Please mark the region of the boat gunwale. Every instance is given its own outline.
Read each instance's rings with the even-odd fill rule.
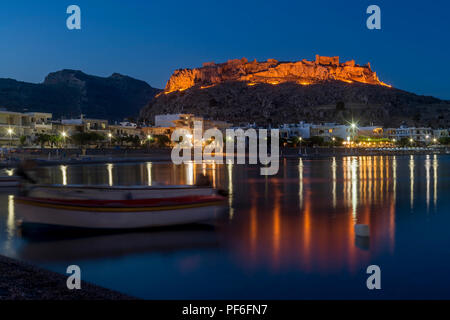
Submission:
[[[215,199],[212,199],[208,201],[201,201],[189,203],[184,203],[168,205],[152,206],[144,206],[134,207],[130,206],[126,207],[100,206],[93,206],[73,205],[61,203],[55,203],[47,201],[40,201],[30,200],[33,198],[21,197],[15,199],[16,203],[29,206],[35,206],[72,211],[108,212],[141,212],[156,211],[179,210],[191,208],[223,205],[225,197],[214,196]]]
[[[173,186],[169,185],[165,186],[164,185],[160,186],[147,186],[143,185],[125,186],[119,186],[97,185],[61,185],[53,184],[51,185],[36,185],[29,188],[32,190],[36,188],[61,189],[68,189],[66,190],[75,189],[92,189],[117,191],[130,190],[189,190],[194,189],[198,190],[203,189],[209,189],[213,190],[214,188],[210,186],[195,186],[185,185]]]

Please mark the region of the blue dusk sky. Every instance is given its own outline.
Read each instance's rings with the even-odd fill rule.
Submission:
[[[78,69],[90,74],[108,76],[116,72],[144,80],[154,87],[163,88],[174,69],[196,67],[207,61],[223,62],[229,59],[245,57],[249,59],[265,60],[269,58],[285,61],[306,59],[313,60],[316,54],[327,56],[340,56],[341,61],[353,59],[360,64],[370,63],[382,81],[404,90],[450,100],[450,0],[372,1],[359,0],[321,1],[282,0],[274,1],[213,1],[93,0],[44,0],[34,1],[16,0],[0,2],[0,77],[40,83],[48,73],[62,69]],[[82,29],[69,31],[66,27],[66,8],[73,3],[81,7]],[[366,8],[374,3],[381,8],[381,30],[367,30],[366,25]]]

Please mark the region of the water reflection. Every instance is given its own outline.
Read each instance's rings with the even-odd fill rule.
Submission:
[[[437,189],[438,173],[438,163],[437,156],[435,153],[433,163],[433,176],[434,186],[433,184],[434,206],[436,210],[437,201],[438,187]]]
[[[332,160],[332,166],[331,164],[332,172],[332,195],[333,207],[335,210],[336,206],[336,199],[337,201],[336,194],[336,182],[337,184],[336,177],[336,170],[337,166],[336,161],[336,157],[333,157]],[[300,177],[302,188],[303,190],[303,178],[302,176]]]
[[[393,173],[393,184],[394,202],[395,200],[397,188],[397,157],[395,156],[393,156],[392,163],[393,169],[392,167]]]
[[[48,230],[45,237],[33,230],[30,234],[24,232],[29,242],[19,250],[19,255],[22,259],[40,262],[47,262],[66,261],[109,258],[127,255],[147,252],[158,253],[165,253],[183,250],[205,248],[213,248],[218,246],[218,240],[217,235],[212,228],[204,226],[185,228],[183,227],[158,230],[150,232],[148,231],[128,232],[124,233],[110,232],[93,233],[88,231],[83,234],[73,231],[55,231],[50,234]]]
[[[194,185],[194,167],[195,167],[193,162],[191,160],[186,166],[186,175],[187,179],[186,184],[189,185]]]
[[[7,227],[7,231],[8,239],[11,239],[14,235],[16,227],[15,219],[14,204],[14,195],[8,195],[8,208]]]
[[[358,182],[357,169],[358,163],[356,157],[352,159],[351,166],[351,178],[352,198],[352,215],[354,220],[356,221],[356,213],[358,202],[358,197],[357,190]]]
[[[67,185],[67,166],[63,165],[60,166],[62,181],[62,185]]]
[[[411,154],[409,163],[410,175],[410,205],[412,211],[414,204],[414,171],[415,167],[414,162],[414,155],[413,157]]]
[[[150,186],[152,185],[152,164],[153,163],[149,162],[146,164],[147,174],[147,185]]]
[[[230,163],[227,163],[228,184],[228,196],[229,194],[228,200],[229,212],[229,216],[230,220],[233,219],[234,214],[233,201],[233,163],[229,162]]]
[[[16,224],[14,206],[14,195],[8,195],[7,198],[7,212],[5,230],[5,234],[6,236],[4,240],[4,244],[3,247],[6,255],[9,255],[14,256],[13,247],[13,241],[16,234]]]
[[[108,184],[109,186],[113,186],[114,185],[113,176],[113,166],[114,168],[113,164],[107,164],[108,180]]]
[[[402,156],[360,156],[334,157],[322,160],[293,159],[281,161],[278,175],[268,177],[260,176],[258,166],[248,165],[218,164],[212,161],[199,163],[191,162],[185,165],[151,162],[131,164],[114,164],[82,166],[45,167],[48,183],[77,184],[81,183],[119,185],[196,184],[197,174],[204,173],[215,186],[228,191],[229,219],[220,222],[216,229],[162,230],[121,234],[91,235],[83,237],[42,239],[18,236],[14,218],[14,198],[11,194],[0,199],[0,204],[4,209],[0,226],[5,236],[3,250],[10,253],[14,251],[23,259],[45,261],[66,261],[80,259],[97,259],[139,253],[171,252],[175,254],[186,250],[203,252],[207,248],[218,255],[214,258],[226,267],[244,269],[243,274],[254,269],[270,270],[271,274],[281,274],[287,270],[308,274],[329,274],[342,272],[357,273],[365,265],[375,258],[395,253],[398,236],[399,212],[414,212],[414,217],[418,217],[428,209],[432,202],[436,211],[440,201],[438,191],[446,181],[444,176],[438,177],[450,165],[435,155],[426,157]],[[353,230],[356,222],[370,225],[371,235],[370,239],[357,239]]]
[[[298,166],[299,176],[299,208],[302,209],[303,207],[303,169],[304,171],[303,163],[303,159],[301,158],[300,157]]]
[[[430,156],[428,155],[426,155],[425,165],[426,177],[426,200],[427,212],[429,211],[430,199],[430,173],[431,163]]]
[[[408,192],[414,191],[414,157],[400,160],[409,163],[409,174],[398,169],[399,157],[365,157],[346,157],[339,159],[334,158],[324,161],[311,161],[299,159],[296,166],[298,179],[294,179],[295,175],[288,162],[279,176],[270,178],[254,178],[249,180],[248,197],[251,201],[249,214],[236,216],[236,230],[229,230],[235,239],[233,249],[243,257],[251,257],[251,259],[239,258],[246,261],[246,266],[251,267],[267,264],[277,270],[297,266],[302,270],[330,272],[344,268],[355,271],[359,265],[368,261],[371,256],[386,252],[392,255],[395,251],[396,209],[399,178],[403,181],[402,185],[408,186],[409,180],[412,187]],[[372,236],[363,241],[354,237],[354,223],[369,224]],[[330,170],[324,170],[328,163]],[[249,242],[249,247],[241,246]],[[437,180],[433,189],[437,189]],[[414,193],[411,201],[414,205]],[[429,197],[425,195],[425,204]],[[249,227],[240,229],[240,225]],[[247,237],[250,241],[241,241]],[[432,167],[437,171],[437,165]],[[299,208],[298,214],[294,208]]]

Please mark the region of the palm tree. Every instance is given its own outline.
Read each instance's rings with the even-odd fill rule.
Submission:
[[[36,137],[35,142],[39,143],[42,149],[43,148],[45,144],[49,142],[50,140],[50,135],[46,134],[38,134]]]

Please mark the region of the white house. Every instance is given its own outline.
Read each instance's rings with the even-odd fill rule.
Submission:
[[[401,126],[400,128],[389,128],[385,130],[385,136],[391,139],[401,140],[403,138],[412,139],[415,141],[425,142],[430,141],[433,137],[433,131],[431,128],[419,127],[421,128]]]
[[[280,137],[283,138],[288,139],[294,137],[300,137],[305,139],[310,138],[311,134],[311,130],[312,124],[301,122],[293,124],[284,124],[279,127]]]

